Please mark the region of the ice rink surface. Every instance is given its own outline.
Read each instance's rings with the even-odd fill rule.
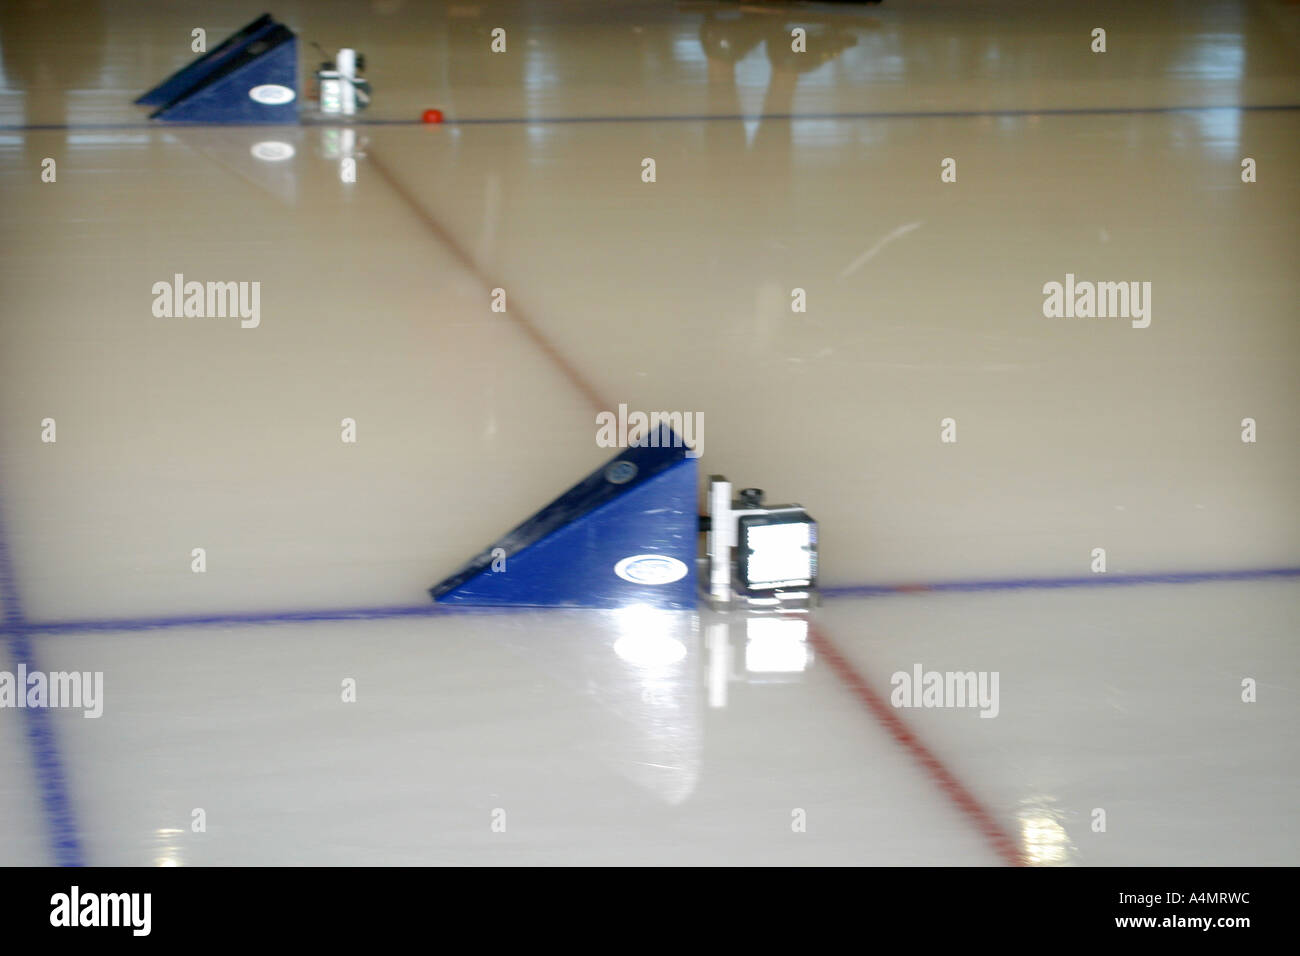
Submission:
[[[1300,323],[1300,4],[1275,2],[1041,4],[887,1],[883,4],[282,2],[270,10],[301,36],[303,76],[318,58],[308,42],[365,53],[375,104],[355,125],[157,127],[131,100],[190,59],[190,30],[205,27],[210,46],[264,10],[258,3],[15,3],[0,6],[0,606],[0,670],[103,672],[103,713],[0,708],[0,864],[586,863],[1190,865],[1295,864],[1300,856]],[[702,469],[804,504],[820,522],[825,603],[807,622],[640,610],[431,613],[425,588],[611,455],[595,444],[595,413],[619,408],[703,413]],[[180,273],[188,280],[260,282],[260,320],[155,317],[151,287]],[[998,713],[891,706],[891,675],[915,669],[999,674]],[[1150,320],[1044,317],[1044,283],[1079,280],[1151,282]],[[789,52],[793,28],[806,29],[808,53]]]

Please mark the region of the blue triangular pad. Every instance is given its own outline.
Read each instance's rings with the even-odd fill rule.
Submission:
[[[213,73],[255,39],[269,30],[276,24],[270,14],[264,14],[233,34],[216,47],[199,57],[135,100],[137,105],[159,106],[169,102],[196,86],[207,76]]]
[[[284,26],[276,24],[246,45],[213,72],[204,76],[196,85],[181,93],[152,114],[150,118],[176,122],[207,123],[295,123],[298,113],[297,76],[297,37]]]
[[[697,462],[666,427],[659,432],[657,446],[632,446],[490,546],[429,592],[437,602],[468,605],[613,608],[640,605],[664,608],[693,608],[696,603],[696,563],[699,527]]]

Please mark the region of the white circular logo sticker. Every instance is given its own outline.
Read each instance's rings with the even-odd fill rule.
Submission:
[[[615,566],[614,571],[621,578],[632,583],[643,585],[662,585],[680,580],[686,576],[689,570],[686,564],[675,558],[664,555],[647,554],[631,556],[620,560]]]
[[[278,162],[293,158],[295,151],[291,144],[279,141],[265,141],[254,144],[251,148],[251,155],[260,160],[270,162]]]
[[[273,84],[265,84],[251,88],[248,95],[255,101],[264,105],[282,105],[293,101],[296,95],[293,89],[281,85]]]

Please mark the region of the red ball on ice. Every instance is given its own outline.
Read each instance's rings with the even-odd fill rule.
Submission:
[[[444,117],[442,111],[435,109],[426,109],[422,115],[422,121],[427,124],[441,123]]]

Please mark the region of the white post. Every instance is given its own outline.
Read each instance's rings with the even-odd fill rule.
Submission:
[[[708,653],[708,699],[709,707],[714,709],[725,708],[727,700],[727,686],[730,675],[730,651],[729,634],[730,626],[725,620],[709,623],[706,640]]]
[[[340,76],[340,90],[341,114],[350,115],[356,113],[356,92],[355,88],[356,70],[356,50],[344,48],[338,51],[336,63],[338,72]]]
[[[729,607],[732,599],[731,580],[731,550],[735,545],[735,520],[731,510],[731,483],[714,475],[711,479],[709,494],[710,531],[707,537],[710,581],[709,590],[710,597],[715,606]]]

